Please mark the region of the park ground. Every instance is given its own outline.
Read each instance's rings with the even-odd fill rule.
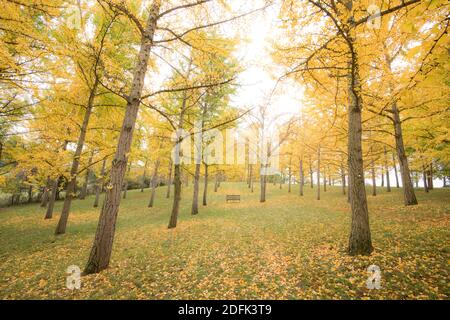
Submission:
[[[165,187],[158,190],[155,208],[147,208],[149,192],[129,191],[127,199],[122,201],[110,268],[99,274],[82,277],[81,290],[73,291],[66,288],[67,266],[78,265],[82,270],[87,260],[98,220],[99,210],[92,208],[93,198],[74,202],[66,235],[57,237],[53,235],[62,203],[56,204],[54,220],[44,221],[44,210],[37,205],[27,205],[0,209],[0,299],[448,299],[450,291],[449,286],[450,190],[436,189],[427,194],[422,190],[417,190],[419,206],[403,207],[401,189],[395,189],[390,194],[381,189],[376,197],[368,196],[374,253],[369,257],[351,257],[346,255],[351,216],[348,204],[339,187],[334,187],[322,194],[322,201],[315,200],[315,189],[306,188],[304,197],[298,196],[298,186],[294,186],[291,195],[287,191],[287,187],[269,186],[267,203],[259,204],[257,190],[252,194],[244,184],[223,183],[218,193],[210,192],[209,205],[193,218],[190,214],[192,188],[185,188],[178,226],[175,230],[167,230],[171,204],[171,200],[165,198]],[[381,289],[370,290],[366,288],[367,268],[374,264],[381,268]],[[225,194],[242,194],[242,203],[230,204],[225,203]]]

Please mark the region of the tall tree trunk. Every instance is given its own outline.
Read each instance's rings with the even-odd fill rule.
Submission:
[[[96,183],[96,194],[94,204],[94,208],[97,208],[99,204],[99,200],[101,192],[102,191],[105,180],[106,163],[106,159],[104,159],[102,165],[100,176],[97,180]]]
[[[392,104],[393,119],[394,121],[395,135],[397,156],[399,160],[401,174],[402,178],[403,186],[404,201],[405,205],[417,205],[418,203],[413,187],[410,172],[408,161],[405,150],[403,140],[403,136],[400,117],[396,102]]]
[[[85,181],[84,181],[80,195],[80,199],[83,200],[85,199],[87,195],[87,191],[88,187],[89,177],[91,173],[91,171],[90,167],[91,167],[94,155],[94,151],[93,149],[89,158],[88,165],[88,166],[86,170]]]
[[[203,206],[207,206],[207,202],[208,186],[208,177],[209,179],[208,167],[209,167],[207,163],[205,161],[204,166],[205,171],[204,184],[203,202]]]
[[[52,219],[55,201],[56,201],[56,195],[58,187],[59,178],[57,178],[53,180],[51,187],[51,192],[48,201],[48,203],[45,218],[46,219]]]
[[[390,169],[388,163],[388,158],[387,149],[388,148],[384,147],[384,154],[386,178],[387,192],[391,192],[390,177],[389,173]]]
[[[304,194],[304,178],[303,163],[303,159],[301,159],[300,162],[299,172],[300,176],[300,183],[299,190],[300,196],[303,196]]]
[[[314,186],[313,171],[312,161],[310,157],[309,165],[310,177],[310,187],[313,188]]]
[[[194,147],[197,152],[196,155],[194,179],[193,201],[192,203],[191,214],[194,215],[198,214],[199,209],[198,208],[199,189],[200,181],[200,175],[202,156],[203,136],[203,132],[205,124],[208,108],[207,104],[202,104],[202,109],[200,131],[195,137],[195,145]],[[215,190],[217,192],[217,180]]]
[[[200,179],[200,175],[201,163],[196,163],[195,167],[194,180],[193,200],[192,204],[191,213],[193,215],[194,215],[198,214],[199,210],[198,207],[199,189]]]
[[[429,191],[428,182],[426,168],[427,167],[423,166],[423,180],[424,186],[424,190],[427,194]]]
[[[428,184],[427,185],[429,190],[433,190],[434,189],[433,180],[434,180],[433,175],[433,164],[431,161],[429,168],[428,180]]]
[[[366,192],[364,178],[364,172],[362,148],[362,122],[361,118],[362,106],[361,86],[360,81],[358,56],[357,49],[355,45],[354,35],[349,35],[351,59],[349,64],[350,72],[348,79],[349,96],[348,119],[348,145],[349,167],[349,182],[350,200],[352,212],[352,219],[348,250],[350,255],[370,254],[373,251],[369,221],[369,217]],[[355,32],[353,27],[351,31]]]
[[[172,209],[172,214],[171,212],[168,228],[173,229],[177,227],[178,218],[179,210],[180,212],[181,192],[182,185],[181,178],[182,180],[181,173],[180,148],[180,146],[183,140],[183,136],[181,138],[177,132],[178,140],[176,146],[176,157],[177,161],[175,161],[174,186],[174,195]],[[185,91],[183,95],[183,100],[180,115],[178,126],[178,130],[183,130],[184,122],[184,114],[186,109],[187,103],[187,92]],[[188,72],[187,79],[191,71],[192,63],[192,59],[189,64]],[[187,180],[186,182],[186,188],[187,186]]]
[[[141,184],[141,193],[143,193],[145,188],[145,184],[147,177],[146,178],[147,173],[147,169],[148,161],[147,159],[144,166],[144,170]]]
[[[324,188],[324,192],[327,192],[327,176],[324,168],[323,173],[323,180]]]
[[[61,196],[60,187],[61,186],[66,182],[68,181],[63,177],[65,176],[60,176],[57,183],[58,187],[56,191],[56,199],[55,197],[56,201],[57,201],[61,200]]]
[[[174,198],[172,211],[170,220],[168,228],[170,229],[175,228],[176,228],[177,224],[177,220],[178,216],[180,203],[181,199],[181,189],[182,185],[181,180],[181,165],[179,164],[175,164],[174,167]]]
[[[346,176],[343,164],[341,162],[341,173],[342,189],[343,195],[346,195]]]
[[[158,172],[160,164],[160,159],[158,159],[155,164],[154,172],[153,173],[152,180],[151,185],[152,183],[152,188],[151,195],[148,207],[150,208],[154,206],[154,202],[156,191],[156,190],[158,183]]]
[[[266,191],[267,181],[266,168],[267,164],[261,164],[260,167],[260,173],[261,171],[260,178],[260,203],[265,203],[266,201]],[[281,187],[281,183],[280,181],[280,185]]]
[[[170,198],[172,183],[172,179],[173,163],[170,159],[169,168],[168,185],[166,197],[168,199]]]
[[[52,181],[50,181],[50,186],[51,190],[49,190],[49,196],[45,219],[51,219],[53,215],[54,208],[54,204],[57,199],[58,194],[59,192],[58,188],[59,188],[60,181],[63,177],[61,176],[57,178],[56,178]],[[62,150],[65,151],[67,150],[68,142],[69,141],[65,141]]]
[[[392,153],[393,162],[393,166],[395,175],[396,183],[396,188],[400,188],[398,173],[397,168],[396,162],[395,155],[396,154]]]
[[[96,94],[98,85],[98,81],[96,80],[90,94],[84,117],[79,136],[76,149],[73,160],[69,179],[66,190],[66,194],[64,203],[60,218],[57,227],[55,231],[55,235],[60,235],[65,233],[71,206],[72,199],[74,198],[76,190],[76,183],[78,172],[79,165],[81,156],[85,141],[90,118],[91,116],[94,103],[94,99]]]
[[[41,207],[46,208],[50,197],[50,193],[52,182],[49,176],[47,179],[47,181],[44,190],[44,192],[42,196]]]
[[[178,130],[177,134],[176,155],[174,179],[174,198],[171,215],[168,227],[170,229],[176,228],[179,213],[179,209],[181,200],[182,176],[181,167],[180,150],[181,144],[184,138],[180,136],[184,126],[184,119],[185,113],[187,106],[187,99],[188,101],[187,91],[184,91],[183,95],[181,111],[180,113],[178,126],[179,132]],[[192,59],[190,59],[186,79],[189,79],[191,71],[192,65]],[[186,180],[186,187],[188,182]]]
[[[131,170],[132,162],[130,161],[128,165],[127,173],[125,178],[125,182],[123,186],[123,199],[125,199],[127,198],[127,194],[129,183],[129,177]]]
[[[321,176],[320,169],[320,162],[321,154],[320,145],[319,145],[317,153],[317,187],[317,200],[320,200],[320,174]]]
[[[153,39],[159,13],[161,1],[154,1],[150,10],[145,30],[142,36],[141,46],[137,64],[135,70],[130,95],[129,95],[124,119],[120,135],[116,154],[112,164],[109,187],[107,189],[105,201],[101,212],[93,246],[86,266],[84,272],[86,274],[95,273],[105,269],[109,266],[113,242],[118,211],[121,199],[120,200],[122,186],[128,160],[127,158],[130,150],[136,120],[139,108],[142,91],[144,84],[144,80],[147,69],[150,52],[153,45]]]
[[[376,186],[376,178],[375,169],[374,160],[372,160],[371,167],[372,183],[372,196],[376,196],[377,195]]]

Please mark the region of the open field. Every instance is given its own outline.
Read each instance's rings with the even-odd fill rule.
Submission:
[[[0,209],[0,299],[9,299],[257,299],[449,299],[450,190],[437,189],[427,194],[417,190],[420,205],[411,207],[403,207],[401,190],[395,189],[389,194],[382,190],[376,198],[368,196],[372,234],[375,251],[370,257],[349,257],[345,253],[350,225],[350,210],[340,188],[335,187],[323,194],[321,202],[314,199],[315,191],[307,187],[303,198],[299,197],[297,185],[289,195],[285,185],[282,190],[269,184],[267,204],[259,204],[257,189],[253,195],[243,184],[224,183],[218,193],[210,192],[210,205],[193,218],[190,214],[192,188],[185,188],[178,228],[171,231],[167,229],[171,200],[165,199],[165,187],[158,190],[155,209],[147,208],[149,192],[130,191],[121,205],[111,265],[107,271],[83,277],[81,290],[73,292],[65,288],[66,268],[71,265],[78,265],[82,268],[87,260],[97,223],[99,209],[92,209],[93,198],[74,202],[66,235],[55,238],[53,233],[62,204],[58,202],[53,220],[44,222],[44,210],[37,205],[29,205]],[[382,287],[379,291],[366,289],[367,267],[373,264],[380,266],[382,274]],[[225,204],[225,194],[242,194],[241,204]]]

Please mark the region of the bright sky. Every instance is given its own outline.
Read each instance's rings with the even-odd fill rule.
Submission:
[[[231,36],[237,34],[245,40],[239,44],[238,49],[235,55],[245,70],[238,79],[239,87],[236,94],[233,98],[231,104],[244,110],[267,104],[270,96],[269,112],[273,118],[280,114],[298,114],[301,107],[302,93],[302,87],[286,80],[277,85],[277,79],[281,74],[271,59],[270,54],[272,45],[271,40],[276,37],[276,26],[279,7],[274,5],[270,7],[234,21],[231,21],[220,26],[223,31]],[[230,1],[233,12],[243,14],[264,6],[264,0],[252,0],[246,1],[236,0]],[[159,71],[158,75],[147,74],[147,91],[150,83],[154,86],[162,86],[164,81],[172,72],[171,67],[159,60]],[[275,86],[277,91],[272,95]]]
[[[244,27],[240,32],[246,36],[248,40],[240,46],[237,56],[244,66],[246,66],[246,71],[240,75],[240,82],[241,85],[236,96],[233,100],[233,104],[242,108],[255,107],[268,103],[270,97],[269,111],[273,116],[281,114],[293,114],[299,112],[303,95],[301,86],[295,85],[291,82],[285,81],[277,84],[277,80],[280,74],[270,57],[271,47],[271,42],[276,36],[278,7],[272,6],[262,12],[255,13],[250,16],[245,18],[243,22],[237,24]],[[276,86],[276,90],[271,98],[273,91]],[[262,3],[258,7],[262,7]]]

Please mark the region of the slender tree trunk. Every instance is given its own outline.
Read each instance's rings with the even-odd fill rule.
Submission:
[[[260,194],[260,203],[265,203],[266,201],[266,189],[267,183],[266,179],[267,177],[265,173],[266,173],[266,165],[268,164],[261,164],[260,169],[260,189],[261,187]],[[280,184],[281,186],[281,183]]]
[[[194,182],[193,199],[191,211],[191,214],[194,215],[198,214],[199,209],[198,208],[199,189],[200,179],[200,175],[201,163],[196,163],[195,167]]]
[[[128,167],[126,176],[125,181],[123,188],[123,199],[125,199],[127,198],[127,194],[129,183],[129,177],[131,170],[132,163],[130,160]]]
[[[110,183],[108,187],[104,204],[101,212],[93,246],[86,266],[84,272],[85,274],[96,273],[108,268],[110,260],[118,211],[121,199],[120,198],[122,186],[128,160],[127,158],[130,150],[135,124],[139,108],[144,81],[145,76],[147,69],[150,52],[153,45],[153,37],[155,31],[161,3],[160,1],[154,1],[150,10],[145,31],[142,35],[141,46],[137,64],[134,73],[134,78],[132,83],[131,92],[129,96],[122,128],[115,157],[112,163]]]
[[[99,179],[96,182],[96,194],[94,204],[94,208],[97,208],[99,204],[99,200],[101,192],[102,191],[105,179],[106,163],[106,159],[104,159],[103,162],[101,170]]]
[[[47,184],[44,188],[44,191],[41,198],[41,202],[40,206],[43,208],[46,208],[48,204],[49,194],[49,187],[48,182]]]
[[[170,198],[172,183],[172,179],[173,163],[170,159],[169,168],[168,185],[166,197],[168,199]]]
[[[324,192],[327,192],[327,178],[326,173],[324,168],[323,176]]]
[[[181,189],[182,185],[181,178],[181,165],[179,164],[175,164],[174,169],[174,199],[171,217],[168,228],[170,228],[168,229],[176,228],[177,224],[177,220],[178,216],[180,203],[181,199]]]
[[[299,188],[300,196],[303,196],[304,194],[304,178],[303,163],[303,159],[301,159],[300,162],[299,172],[300,176],[300,184]]]
[[[203,206],[207,206],[207,202],[208,186],[208,177],[209,179],[208,167],[209,167],[207,163],[205,161],[204,166],[205,171],[204,184],[203,202]]]
[[[418,202],[413,188],[408,161],[405,150],[403,140],[403,136],[400,117],[396,102],[394,102],[392,106],[393,117],[394,121],[395,135],[397,156],[399,160],[401,176],[402,176],[404,199],[405,205],[414,205],[418,204]]]
[[[429,191],[428,182],[426,168],[427,167],[423,166],[423,180],[424,186],[424,190],[427,194]]]
[[[369,217],[366,192],[364,178],[364,172],[362,148],[362,121],[361,116],[362,108],[361,83],[360,85],[359,65],[357,49],[355,45],[354,35],[349,35],[350,51],[351,51],[350,72],[348,79],[349,95],[348,120],[348,145],[349,167],[349,180],[350,200],[352,212],[352,219],[348,250],[350,255],[370,254],[373,251],[369,221]],[[355,32],[353,27],[351,31]]]
[[[147,169],[148,161],[147,159],[144,166],[143,178],[142,176],[141,191],[141,193],[143,193],[145,188],[145,184],[147,177],[146,178],[147,173]]]
[[[202,132],[195,136],[195,144],[194,149],[195,147],[197,152],[196,155],[196,162],[194,178],[194,184],[193,199],[191,211],[191,214],[194,215],[198,214],[199,209],[198,208],[199,189],[200,181],[200,175],[202,155],[203,136],[203,132],[205,124],[208,108],[207,104],[203,104],[202,106],[201,123],[200,128]],[[217,180],[216,182],[215,190],[217,193]]]
[[[428,182],[427,187],[428,185],[429,190],[433,190],[434,189],[433,180],[434,180],[433,175],[433,164],[431,161],[429,168]]]
[[[57,195],[58,197],[59,190],[58,190],[61,178],[61,176],[57,178],[56,178],[52,181],[50,181],[49,197],[48,202],[45,218],[46,219],[51,219],[53,215],[55,201],[57,200]],[[69,141],[65,141],[64,146],[63,144],[62,150],[65,151],[67,150],[68,142]]]
[[[419,188],[419,173],[417,172],[415,172],[415,181],[416,189]]]
[[[313,188],[314,186],[313,172],[312,165],[312,160],[310,159],[309,163],[310,179],[310,187]]]
[[[56,201],[62,200],[61,199],[60,193],[60,189],[59,187],[63,185],[66,179],[62,176],[61,175],[58,179],[58,187],[56,191]]]
[[[154,202],[156,191],[157,186],[158,182],[157,180],[159,167],[160,165],[160,159],[158,159],[155,164],[154,172],[152,178],[152,188],[150,200],[148,207],[150,208],[154,206]]]
[[[47,207],[50,196],[50,193],[52,182],[50,178],[51,177],[47,177],[47,181],[45,186],[43,195],[42,196],[41,207],[45,208]]]
[[[381,168],[381,187],[383,188],[385,186],[384,175],[384,170],[385,169]]]
[[[341,163],[341,175],[342,185],[342,189],[343,195],[346,195],[346,176],[344,168],[344,167]]]
[[[179,216],[179,210],[181,199],[182,178],[181,167],[180,150],[181,144],[184,138],[181,135],[180,131],[183,130],[184,124],[184,118],[187,106],[187,99],[188,101],[187,91],[184,91],[183,95],[182,104],[181,110],[179,118],[177,137],[178,139],[176,146],[176,155],[174,179],[174,198],[172,210],[170,219],[168,227],[170,229],[176,228],[177,224],[178,214]],[[192,65],[192,58],[189,63],[186,79],[189,79],[191,71]],[[188,182],[186,180],[186,187]]]
[[[321,153],[320,146],[318,147],[317,156],[318,161],[317,164],[317,198],[315,199],[320,200],[320,174],[321,176],[320,169],[320,163]]]
[[[396,188],[400,188],[398,173],[397,168],[396,162],[395,155],[396,154],[392,153],[393,165],[395,175],[396,183]]]
[[[388,148],[384,147],[384,154],[385,160],[384,158],[385,166],[386,176],[387,192],[391,192],[390,176],[389,173],[390,169],[388,163],[388,156],[387,149]]]
[[[88,166],[86,170],[85,181],[84,181],[80,195],[80,199],[83,200],[85,199],[87,195],[87,191],[88,187],[89,177],[91,173],[90,167],[91,167],[95,151],[93,150],[91,153],[88,163]]]
[[[377,195],[376,186],[376,178],[375,169],[374,160],[372,160],[371,166],[372,182],[372,196],[376,196]]]
[[[46,212],[45,219],[52,219],[55,201],[56,201],[56,195],[58,187],[58,184],[59,178],[57,178],[53,180],[51,187],[51,192],[49,198]]]
[[[88,127],[94,103],[94,99],[96,94],[98,85],[98,81],[95,81],[94,85],[91,91],[86,109],[78,140],[76,149],[73,160],[69,179],[66,190],[66,194],[64,203],[62,211],[57,227],[55,231],[55,235],[60,235],[65,233],[71,205],[72,199],[74,198],[76,190],[76,183],[78,172],[79,165],[82,152],[84,145]]]

